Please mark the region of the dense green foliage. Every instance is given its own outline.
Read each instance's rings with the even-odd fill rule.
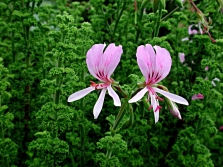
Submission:
[[[204,167],[223,166],[223,132],[217,129],[223,124],[223,82],[223,0],[189,0],[181,2],[181,0],[108,0],[73,1],[59,0],[54,1],[34,0],[1,0],[0,5],[0,124],[0,167],[18,166],[37,167],[80,167],[88,166],[95,167],[99,166],[126,167],[136,166],[163,167]],[[136,50],[138,46],[146,44],[158,45],[170,51],[172,59],[172,67],[170,73],[162,82],[170,92],[180,95],[189,101],[189,106],[178,105],[182,120],[173,117],[170,113],[167,105],[162,101],[159,123],[154,124],[153,110],[148,110],[148,104],[145,99],[131,105],[127,103],[131,95],[137,88],[137,82],[145,81],[136,62]],[[122,45],[123,49],[121,60],[112,77],[119,82],[121,88],[125,93],[118,93],[122,100],[122,107],[115,107],[111,98],[106,95],[104,106],[98,119],[94,119],[92,112],[95,103],[99,95],[99,91],[94,91],[80,100],[71,103],[67,102],[68,95],[89,86],[91,81],[98,81],[88,73],[86,62],[86,54],[93,44],[99,43]],[[188,34],[188,28],[191,24],[197,30],[197,34]],[[192,96],[199,93],[203,95],[204,99],[191,100]],[[180,52],[185,54],[185,61],[181,63],[179,57]]]

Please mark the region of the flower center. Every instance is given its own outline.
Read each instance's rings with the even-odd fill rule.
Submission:
[[[110,86],[112,82],[110,81],[108,81],[104,83],[98,83],[98,84],[92,81],[89,82],[91,82],[90,86],[95,87],[96,90],[105,88],[109,86],[109,84]]]

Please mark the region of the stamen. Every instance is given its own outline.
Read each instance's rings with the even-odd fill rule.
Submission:
[[[157,99],[161,101],[165,101],[157,95],[156,94],[156,99]]]
[[[159,109],[163,108],[162,107],[158,105],[155,110],[154,112],[159,111]]]
[[[152,105],[147,109],[150,110],[153,108]]]

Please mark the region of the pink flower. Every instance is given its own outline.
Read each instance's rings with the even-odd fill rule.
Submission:
[[[220,126],[219,129],[221,131],[223,131],[223,126]]]
[[[68,102],[72,102],[78,100],[82,98],[94,90],[101,89],[101,92],[99,97],[94,107],[93,112],[94,118],[97,119],[102,109],[106,92],[108,89],[108,94],[113,98],[115,107],[116,106],[121,106],[121,102],[119,97],[116,93],[112,88],[112,83],[115,81],[110,77],[114,71],[120,61],[121,55],[123,52],[122,47],[121,45],[117,46],[113,43],[109,45],[108,46],[104,52],[103,54],[103,51],[106,45],[104,44],[96,44],[94,45],[88,50],[87,55],[86,61],[88,69],[92,76],[93,76],[98,79],[102,83],[97,84],[93,82],[92,81],[90,87],[87,88],[74,93],[68,97]]]
[[[142,98],[145,94],[146,93],[148,93],[148,101],[150,97],[151,103],[151,107],[153,108],[155,120],[155,123],[158,122],[159,116],[159,111],[161,107],[158,100],[162,100],[157,94],[157,92],[161,94],[167,98],[171,101],[176,102],[182,104],[188,105],[188,101],[183,98],[179,96],[163,90],[159,89],[157,83],[166,77],[170,71],[172,62],[169,52],[165,49],[158,46],[154,46],[154,50],[153,48],[150,44],[146,44],[146,46],[142,45],[137,48],[136,58],[137,56],[137,62],[142,73],[145,78],[146,82],[145,80],[144,88],[140,91],[133,97],[129,100],[129,103],[133,103],[136,102]]]
[[[194,29],[192,30],[191,28],[195,25],[190,25],[188,28],[188,34],[190,35],[194,34],[194,35],[198,33],[198,31]]]
[[[206,66],[205,69],[205,71],[208,71],[209,70],[209,66]]]
[[[204,99],[204,96],[203,95],[199,93],[200,94],[196,94],[192,96],[192,100],[203,99]]]
[[[183,63],[185,60],[185,54],[183,53],[179,53],[179,58],[181,63]]]
[[[199,21],[198,24],[194,25],[193,24],[188,27],[188,34],[190,35],[195,34],[193,35],[200,33],[200,34],[204,34],[203,33],[201,26],[201,24]],[[192,29],[193,25],[194,27],[198,27],[199,31],[199,32],[195,29]]]

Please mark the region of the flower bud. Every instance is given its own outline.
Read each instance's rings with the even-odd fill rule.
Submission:
[[[166,101],[171,114],[175,117],[179,119],[182,119],[180,113],[176,104],[172,101],[166,98],[165,97],[165,101]]]

